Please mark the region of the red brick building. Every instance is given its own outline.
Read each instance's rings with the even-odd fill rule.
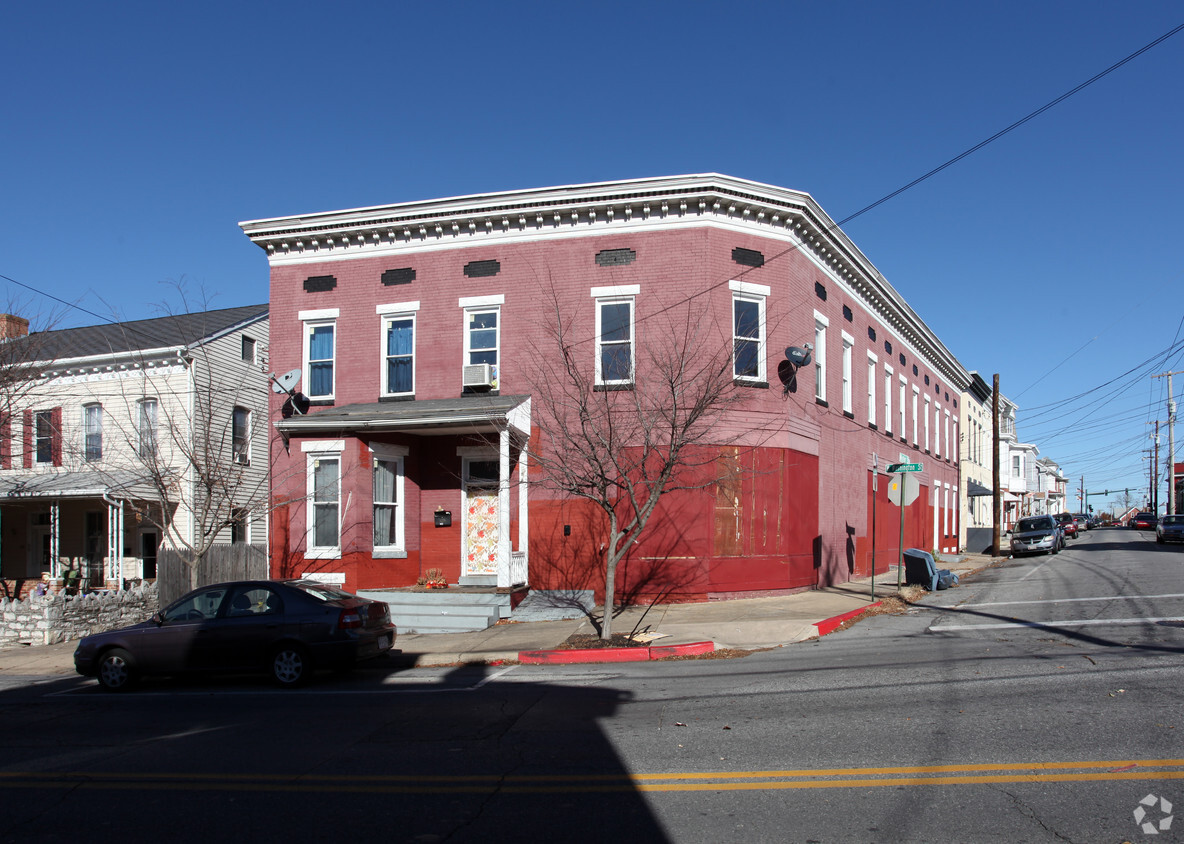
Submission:
[[[271,369],[299,370],[308,413],[290,412],[284,395],[274,395],[272,566],[277,577],[313,573],[357,590],[410,585],[435,567],[451,582],[542,588],[593,588],[604,581],[597,567],[603,537],[584,506],[549,494],[531,479],[531,455],[549,447],[531,412],[553,290],[587,335],[571,350],[596,367],[597,389],[629,389],[662,312],[692,302],[700,320],[735,351],[734,376],[745,398],[720,425],[720,446],[746,470],[727,490],[717,482],[666,497],[617,579],[623,591],[694,599],[827,585],[871,572],[873,532],[877,572],[896,559],[900,522],[883,470],[888,463],[920,462],[920,494],[905,512],[904,546],[955,550],[958,533],[958,399],[971,377],[899,294],[808,194],[710,174],[509,192],[246,222],[241,227],[268,255],[271,277]],[[814,344],[813,358],[793,376],[784,349]]]

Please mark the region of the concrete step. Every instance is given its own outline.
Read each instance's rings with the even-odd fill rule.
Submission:
[[[385,601],[389,606],[392,619],[400,631],[413,633],[472,632],[486,629],[510,614],[510,595],[485,592],[467,592],[460,590],[441,590],[426,592],[417,592],[386,590],[360,590],[359,594],[370,599]]]

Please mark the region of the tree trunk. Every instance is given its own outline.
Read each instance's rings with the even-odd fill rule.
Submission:
[[[619,558],[613,558],[611,548],[606,563],[604,613],[601,628],[601,639],[607,641],[612,639],[612,623],[615,605],[615,578],[617,565]]]

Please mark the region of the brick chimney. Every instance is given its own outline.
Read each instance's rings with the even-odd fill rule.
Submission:
[[[29,320],[12,314],[0,314],[0,340],[14,339],[28,335],[29,324]]]

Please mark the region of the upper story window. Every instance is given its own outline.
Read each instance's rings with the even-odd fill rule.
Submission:
[[[853,414],[853,364],[852,360],[854,340],[848,333],[842,331],[842,412],[849,414]]]
[[[595,307],[596,366],[595,383],[599,385],[631,385],[634,380],[635,355],[634,348],[634,317],[635,297],[640,291],[639,285],[592,288],[591,293],[596,298]]]
[[[256,342],[254,338],[243,335],[241,345],[241,356],[243,361],[249,364],[256,364]]]
[[[234,406],[232,413],[232,450],[234,462],[239,464],[250,465],[250,421],[251,413],[247,408],[240,406]]]
[[[826,336],[828,325],[828,319],[815,310],[815,344],[814,352],[816,383],[816,400],[825,403],[827,399],[826,382]]]
[[[918,423],[919,409],[919,387],[913,384],[912,395],[912,440],[914,447],[919,445],[918,433],[919,427]]]
[[[878,377],[878,359],[876,355],[870,351],[868,352],[867,373],[868,424],[874,426],[876,423],[876,385]]]
[[[899,427],[897,432],[902,440],[906,440],[906,411],[907,381],[904,375],[899,376],[898,412],[899,416]]]
[[[748,382],[762,383],[767,381],[765,344],[766,300],[771,290],[768,286],[732,281],[729,286],[733,292],[733,373],[735,379]]]
[[[891,419],[892,403],[892,383],[893,369],[886,363],[884,369],[884,430],[890,433],[892,423]]]
[[[376,311],[382,318],[382,394],[386,396],[413,396],[415,391],[415,325],[419,302],[411,302],[377,306]]]
[[[336,321],[339,315],[338,308],[299,312],[304,331],[303,344],[303,358],[305,393],[312,400],[333,400],[335,393],[335,362],[336,348],[335,337]]]
[[[84,457],[87,462],[102,460],[103,452],[103,408],[101,404],[96,403],[83,406],[84,426]]]
[[[249,524],[249,512],[247,508],[239,507],[232,507],[230,517],[230,540],[232,544],[238,544],[249,543],[250,539]]]
[[[35,459],[38,464],[54,464],[54,448],[57,432],[54,423],[54,411],[50,410],[35,411],[34,417],[35,431]]]
[[[158,453],[158,401],[154,398],[147,398],[139,401],[137,430],[138,434],[138,454],[142,460],[154,460]]]

